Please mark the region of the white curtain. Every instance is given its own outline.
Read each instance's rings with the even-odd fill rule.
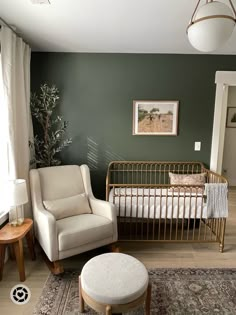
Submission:
[[[30,158],[29,140],[33,138],[32,123],[30,109],[30,61],[31,51],[29,46],[11,30],[7,27],[3,26],[1,30],[1,64],[3,88],[3,104],[5,117],[0,117],[1,120],[6,119],[8,143],[8,174],[10,179],[23,178],[29,183],[28,179]],[[25,216],[27,217],[31,216],[30,203],[25,206]]]

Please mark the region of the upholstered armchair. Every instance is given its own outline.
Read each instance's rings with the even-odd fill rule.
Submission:
[[[30,171],[30,182],[33,211],[35,234],[38,241],[52,265],[52,272],[59,273],[63,271],[59,260],[117,241],[117,228],[116,211],[114,205],[105,201],[99,200],[94,197],[91,189],[90,174],[88,166],[66,165],[68,166],[58,166],[35,169]]]

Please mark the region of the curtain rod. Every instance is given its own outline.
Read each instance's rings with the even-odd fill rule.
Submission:
[[[16,31],[15,31],[13,27],[8,24],[4,19],[0,17],[0,22],[1,22],[15,33],[17,36],[22,37],[20,36],[19,35]]]
[[[0,29],[2,25],[1,24],[2,21],[2,24],[6,26],[10,29],[11,29],[14,34],[19,37],[22,38],[22,39],[28,46],[29,44],[24,40],[26,39],[23,39],[22,36],[17,33],[14,28],[10,25],[1,17],[0,18]]]

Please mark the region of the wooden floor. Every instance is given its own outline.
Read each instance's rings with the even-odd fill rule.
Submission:
[[[227,221],[225,244],[225,248],[224,253],[219,253],[218,244],[173,244],[175,243],[163,244],[131,243],[120,243],[121,251],[122,252],[132,255],[142,261],[148,268],[155,267],[160,268],[164,267],[177,268],[183,267],[186,268],[190,267],[195,268],[236,268],[236,188],[231,188],[229,194],[229,217]],[[10,291],[13,286],[20,283],[19,281],[17,269],[15,261],[8,261],[5,265],[4,270],[3,279],[0,283],[0,314],[9,315],[18,314],[16,315],[28,314],[32,314],[34,306],[40,295],[44,284],[49,274],[48,269],[42,259],[39,252],[36,260],[31,262],[26,248],[25,250],[25,259],[26,281],[23,283],[31,289],[31,298],[30,302],[24,305],[18,306],[13,303],[10,298]],[[98,250],[89,252],[63,260],[64,268],[75,267],[80,267],[90,258],[104,251],[103,248]]]

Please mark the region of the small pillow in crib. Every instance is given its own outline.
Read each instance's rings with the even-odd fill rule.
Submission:
[[[68,217],[83,214],[90,213],[92,212],[90,208],[88,200],[85,194],[85,193],[81,194],[65,198],[53,200],[47,200],[43,201],[44,208],[48,211],[53,214],[56,220],[59,220]]]
[[[206,173],[190,174],[177,174],[169,172],[170,184],[173,185],[190,186],[194,185],[199,186],[203,186],[205,183],[205,181]],[[200,187],[200,188],[176,188],[173,190],[179,192],[179,191],[183,192],[186,191],[190,192],[199,193],[201,194],[203,191],[204,190]]]

